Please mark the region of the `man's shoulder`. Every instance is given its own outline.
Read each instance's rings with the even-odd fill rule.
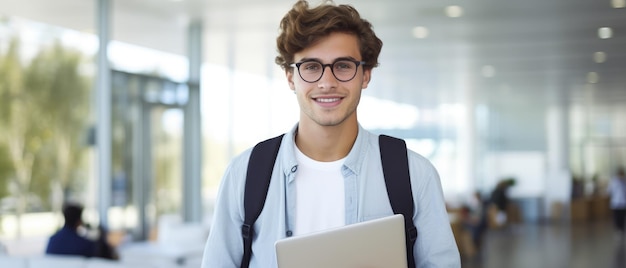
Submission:
[[[277,137],[278,136],[273,136],[273,137],[262,140],[255,143],[251,146],[242,151],[231,159],[227,168],[227,173],[238,176],[241,175],[245,175],[247,170],[251,154],[255,146],[265,141],[267,141]],[[279,154],[280,156],[280,151]]]
[[[59,239],[75,241],[92,243],[93,241],[87,238],[80,235],[75,231],[70,230],[66,229],[62,229],[53,235],[54,238]]]
[[[47,254],[68,254],[85,255],[84,252],[91,252],[95,248],[96,242],[80,235],[74,231],[66,229],[61,229],[50,237],[46,251]]]

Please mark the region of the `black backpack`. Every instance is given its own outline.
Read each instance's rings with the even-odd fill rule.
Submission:
[[[411,188],[406,145],[404,140],[380,134],[379,141],[381,160],[388,195],[394,214],[403,214],[405,221],[405,227],[408,268],[416,267],[412,251],[417,237],[417,230],[412,220],[414,206]],[[244,197],[244,205],[245,217],[242,229],[244,252],[240,268],[247,268],[251,259],[254,230],[253,226],[262,211],[269,186],[274,165],[284,134],[258,143],[253,149],[250,156],[246,177]]]

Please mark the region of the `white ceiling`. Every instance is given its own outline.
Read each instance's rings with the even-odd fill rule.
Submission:
[[[594,103],[598,105],[626,105],[626,8],[612,8],[611,0],[525,0],[521,1],[483,0],[355,0],[350,2],[374,25],[375,30],[384,43],[380,68],[375,70],[374,83],[368,90],[368,94],[416,105],[424,106],[461,99],[471,94],[475,103],[517,102],[526,105],[541,105],[559,102],[574,103]],[[168,0],[113,0],[113,17],[112,38],[117,40],[183,55],[187,52],[185,42],[188,21],[201,17],[204,22],[206,47],[211,47],[211,38],[216,34],[267,36],[257,43],[239,44],[254,52],[257,47],[272,47],[280,18],[293,4],[293,0],[185,0],[176,2]],[[0,13],[19,16],[83,31],[94,31],[96,1],[80,0],[0,0]],[[464,12],[460,18],[449,18],[444,13],[445,6],[460,5]],[[411,34],[414,26],[423,26],[429,28],[429,37],[417,40]],[[613,37],[609,39],[598,39],[598,27],[613,27]],[[594,63],[593,54],[599,51],[606,52],[607,58],[605,63]],[[494,77],[485,77],[480,73],[485,65],[494,66]],[[587,81],[588,72],[597,72],[599,81],[591,86]],[[269,56],[259,61],[273,61]]]

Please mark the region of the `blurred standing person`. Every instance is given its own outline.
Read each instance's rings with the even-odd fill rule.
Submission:
[[[610,197],[610,207],[613,214],[614,226],[617,232],[617,238],[623,241],[625,228],[626,210],[626,177],[624,167],[619,167],[614,177],[610,181],[607,188],[607,191]]]
[[[504,179],[499,182],[494,189],[491,194],[490,199],[491,204],[495,206],[497,212],[495,216],[495,221],[498,226],[501,226],[507,223],[507,215],[509,204],[508,189],[514,185],[515,185],[515,179],[511,178],[507,179]]]

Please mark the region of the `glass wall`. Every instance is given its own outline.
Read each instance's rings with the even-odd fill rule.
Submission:
[[[88,223],[98,224],[97,206],[98,198],[95,156],[94,76],[97,39],[95,35],[6,16],[0,23],[0,130],[0,239],[43,239],[60,227],[63,221],[59,213],[63,202],[69,200],[83,203],[86,207],[84,218]],[[112,72],[112,203],[109,212],[109,229],[128,232],[141,239],[148,239],[156,226],[159,215],[180,213],[182,204],[182,156],[184,108],[188,99],[187,85],[183,82],[187,74],[187,61],[184,57],[113,41],[109,48]]]
[[[113,176],[112,197],[112,228],[132,231],[137,238],[144,239],[149,237],[148,231],[155,228],[159,216],[166,214],[178,214],[182,205],[182,144],[183,140],[182,123],[184,115],[183,109],[187,101],[187,85],[154,76],[114,71],[112,78],[113,97],[112,122],[112,172]]]
[[[572,136],[570,160],[572,164],[572,171],[576,178],[588,186],[585,191],[588,195],[592,190],[591,185],[597,184],[600,188],[599,190],[604,192],[604,187],[610,178],[614,176],[617,168],[626,165],[626,123],[623,119],[626,115],[626,103],[620,103],[618,100],[612,104],[599,106],[588,103],[576,105],[571,108]]]

